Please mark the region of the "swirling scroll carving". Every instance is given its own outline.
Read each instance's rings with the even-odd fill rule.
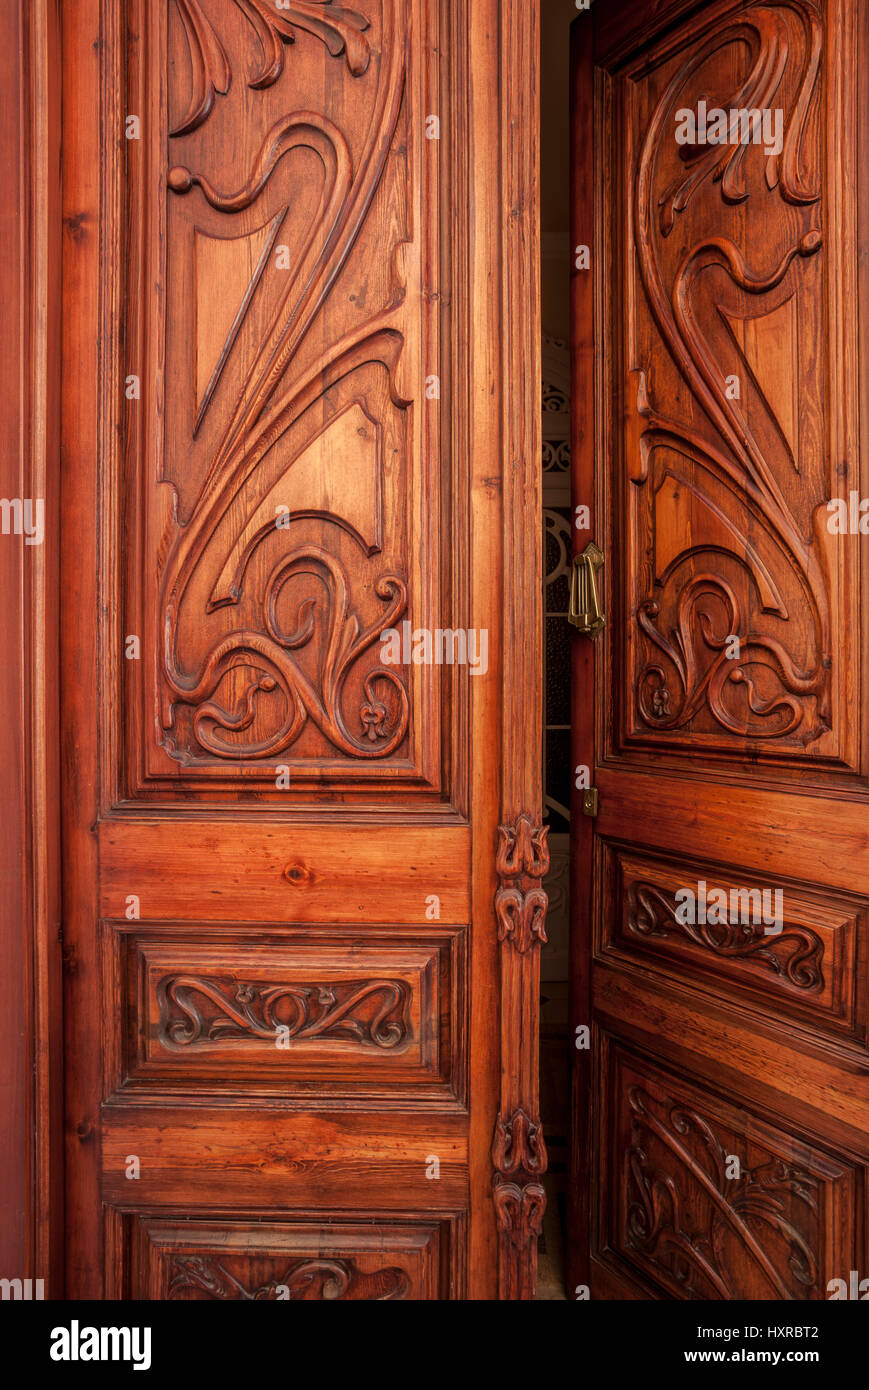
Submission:
[[[405,48],[394,0],[381,5],[382,62],[373,74],[366,143],[355,159],[345,136],[328,116],[310,111],[289,112],[271,126],[243,181],[226,191],[207,173],[178,164],[167,173],[168,188],[175,197],[198,199],[210,217],[240,215],[270,201],[270,247],[287,207],[274,210],[279,167],[299,149],[314,155],[323,174],[319,200],[289,272],[253,280],[244,309],[255,291],[272,316],[244,363],[209,450],[206,474],[188,517],[179,515],[177,493],[161,549],[162,691],[160,714],[164,748],[181,762],[204,756],[236,763],[271,758],[291,748],[310,723],[337,753],[356,760],[384,759],[397,750],[408,735],[410,711],[406,684],[373,651],[381,633],[408,611],[406,577],[388,565],[365,579],[366,602],[354,604],[347,564],[320,544],[289,545],[270,571],[260,571],[251,556],[274,542],[275,527],[259,527],[246,548],[238,585],[206,607],[206,614],[221,611],[222,629],[195,663],[185,663],[179,633],[193,592],[213,588],[214,540],[254,515],[262,497],[257,488],[258,471],[282,437],[333,392],[343,391],[354,376],[375,369],[386,374],[390,407],[403,412],[409,405],[394,378],[404,343],[399,314],[406,292],[394,272],[391,303],[294,372],[296,356],[344,264],[378,187],[398,120],[404,82]],[[280,13],[258,0],[235,0],[262,44],[265,65],[250,84],[254,89],[276,82],[283,67],[283,48],[301,27],[317,37],[360,78],[369,70],[368,18],[331,0],[301,0]],[[199,125],[230,78],[222,46],[197,0],[178,0],[193,63],[195,91],[182,126],[186,132]],[[237,319],[197,411],[193,438],[214,401],[219,378],[241,338]],[[376,553],[343,516],[317,512],[355,539],[366,561]],[[234,607],[240,612],[236,628],[227,631],[225,619]]]
[[[308,985],[261,985],[185,974],[165,977],[158,986],[159,1032],[163,1045],[175,1049],[193,1046],[202,1041],[216,1042],[247,1037],[275,1040],[280,1030],[287,1039],[333,1038],[380,1049],[394,1049],[409,1039],[410,989],[402,980],[374,980]],[[205,1000],[213,1007],[207,1016],[204,1011]]]
[[[273,86],[284,70],[284,47],[295,42],[295,28],[303,29],[321,41],[332,56],[344,55],[348,69],[355,77],[364,74],[370,63],[370,45],[365,31],[371,26],[365,16],[349,8],[334,4],[334,0],[295,0],[290,8],[279,11],[266,0],[234,0],[252,28],[262,51],[263,65],[247,85],[254,90]],[[224,46],[198,0],[175,0],[190,55],[191,88],[185,112],[169,133],[176,137],[190,134],[204,123],[213,110],[217,94],[225,95],[229,91],[232,77],[230,63]]]
[[[688,215],[702,188],[719,190],[724,206],[742,206],[748,243],[753,225],[748,159],[763,158],[766,192],[808,216],[821,197],[807,168],[806,134],[815,104],[821,66],[821,27],[816,8],[805,0],[784,0],[776,4],[756,4],[732,15],[694,47],[668,80],[650,119],[637,163],[634,226],[640,276],[651,318],[677,370],[718,438],[710,439],[697,423],[669,419],[655,408],[645,370],[639,376],[639,466],[632,479],[637,488],[646,484],[657,451],[680,454],[700,478],[705,471],[733,515],[721,519],[739,536],[755,525],[764,537],[767,556],[776,552],[808,618],[807,636],[797,657],[784,611],[779,636],[753,617],[751,597],[763,583],[763,566],[749,546],[729,545],[724,554],[748,597],[742,603],[723,571],[685,576],[696,555],[721,550],[700,536],[636,604],[636,622],[659,658],[645,659],[646,642],[637,645],[645,660],[634,681],[637,713],[644,727],[660,733],[695,727],[699,716],[710,716],[719,730],[742,738],[791,740],[806,747],[831,729],[832,626],[825,568],[816,543],[794,513],[773,458],[743,397],[727,389],[728,375],[709,329],[724,318],[720,294],[699,313],[696,300],[711,277],[764,308],[778,294],[794,293],[794,265],[817,255],[823,241],[819,226],[808,225],[775,253],[769,269],[757,270],[728,235],[708,235],[709,199],[701,205],[704,232],[693,245]],[[746,51],[748,74],[723,107],[746,109],[783,108],[781,150],[764,152],[745,143],[696,145],[679,151],[685,167],[675,178],[660,174],[663,151],[671,149],[676,110],[690,105],[713,57]],[[758,421],[768,420],[771,437],[784,439],[771,405],[748,370]],[[663,254],[681,220],[684,252]],[[725,653],[725,640],[739,638],[739,654]],[[769,226],[769,207],[757,211]],[[793,219],[781,219],[782,228],[793,228]]]
[[[679,1288],[681,1297],[734,1299],[747,1294],[734,1281],[746,1277],[744,1261],[756,1271],[771,1297],[788,1300],[817,1296],[819,1260],[816,1245],[819,1209],[818,1180],[805,1170],[769,1153],[753,1167],[741,1162],[738,1176],[731,1176],[728,1151],[704,1116],[690,1106],[654,1098],[643,1086],[633,1084],[627,1092],[632,1137],[626,1152],[627,1172],[625,1236],[626,1247]],[[739,1242],[740,1260],[727,1259],[725,1240]]]
[[[631,882],[626,896],[625,927],[628,933],[638,938],[661,939],[680,934],[715,956],[755,961],[782,981],[802,991],[817,991],[823,987],[822,961],[824,952],[823,941],[807,927],[790,926],[775,936],[766,936],[764,927],[735,921],[695,923],[680,921],[672,896],[653,883]]]
[[[305,1259],[289,1265],[283,1275],[251,1288],[238,1278],[220,1261],[201,1256],[179,1255],[172,1260],[168,1298],[174,1300],[185,1297],[190,1291],[218,1301],[272,1301],[281,1299],[336,1300],[349,1296],[365,1300],[401,1300],[407,1297],[412,1286],[406,1271],[396,1267],[386,1268],[369,1275],[360,1272],[354,1261],[345,1259]]]

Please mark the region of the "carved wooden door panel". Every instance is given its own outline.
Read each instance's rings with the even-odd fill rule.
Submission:
[[[855,0],[600,4],[574,25],[575,477],[578,555],[593,538],[606,556],[600,582],[607,627],[596,640],[576,634],[574,1062],[572,1285],[590,1285],[592,1297],[825,1300],[855,1271],[867,1277],[869,816],[865,682],[867,479],[864,338],[866,198],[865,16]],[[599,795],[598,816],[582,815],[584,767]]]
[[[500,176],[502,133],[490,86],[524,82],[534,101],[535,18],[449,0],[86,0],[64,8],[64,835],[64,930],[67,1048],[67,1292],[81,1297],[439,1299],[531,1294],[545,1163],[536,1110],[535,973],[543,917],[538,893],[531,943],[513,944],[508,908],[496,916],[496,893],[521,894],[543,871],[536,744],[502,762],[501,686],[525,618],[502,641],[501,610],[540,590],[537,571],[512,565],[512,551],[536,555],[539,517],[521,469],[500,488],[502,436],[535,468],[537,399],[503,402],[498,297],[482,267],[526,278],[531,297],[513,311],[505,341],[534,354],[536,216],[528,166]],[[511,717],[533,728],[539,691],[533,682],[512,698]],[[498,63],[501,24],[518,26],[515,80]],[[531,661],[538,657],[534,602],[527,616]],[[501,197],[527,209],[507,227]],[[526,500],[502,520],[514,486]]]

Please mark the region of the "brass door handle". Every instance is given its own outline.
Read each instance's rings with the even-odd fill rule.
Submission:
[[[606,619],[601,607],[597,584],[597,573],[604,564],[604,554],[594,542],[590,541],[582,554],[574,557],[571,578],[568,621],[580,631],[593,640],[604,627]]]

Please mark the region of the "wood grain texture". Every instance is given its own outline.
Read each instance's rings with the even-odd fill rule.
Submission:
[[[104,924],[105,1067],[107,1094],[135,1093],[140,1101],[154,1103],[176,1090],[240,1100],[254,1095],[321,1104],[328,1098],[437,1103],[461,1110],[467,1095],[467,1060],[461,1049],[466,1036],[466,931],[422,935],[419,928],[389,925],[367,931],[291,928],[260,924],[154,924],[144,928],[117,921]]]
[[[0,1185],[0,1263],[10,1276],[44,1279],[46,1296],[59,1296],[62,1290],[61,1038],[60,1033],[59,853],[57,737],[58,509],[59,262],[60,258],[58,16],[55,3],[6,6],[3,21],[3,159],[9,192],[2,215],[5,251],[1,289],[8,314],[8,330],[0,359],[0,397],[5,434],[0,491],[4,500],[4,533],[0,538],[0,610],[5,652],[0,699],[4,713],[2,740],[4,835],[0,913],[5,964],[2,991],[5,1134]],[[29,544],[8,525],[7,504],[19,498],[45,507],[45,534],[40,544]]]
[[[828,499],[869,490],[860,392],[862,327],[856,290],[866,234],[858,222],[864,174],[847,131],[865,130],[857,79],[866,55],[866,26],[855,4],[769,3],[598,5],[584,29],[585,94],[574,114],[578,190],[594,175],[597,229],[575,237],[592,247],[592,273],[577,273],[575,386],[594,428],[576,426],[575,501],[594,489],[595,537],[606,553],[606,627],[575,697],[586,738],[575,748],[599,792],[599,815],[577,835],[578,875],[587,882],[574,930],[573,1026],[591,1025],[591,1048],[576,1050],[570,1283],[590,1283],[593,1297],[826,1299],[828,1280],[866,1263],[866,1177],[869,1165],[867,740],[865,539],[828,530]],[[701,98],[712,107],[779,111],[781,140],[767,151],[751,141],[678,143],[677,112],[698,111]],[[725,915],[691,914],[701,894],[718,894]],[[750,904],[766,892],[778,915],[760,922]]]
[[[538,1108],[539,950],[545,939],[546,896],[540,881],[548,868],[547,831],[541,829],[543,792],[539,759],[527,754],[539,746],[542,699],[542,559],[539,546],[522,540],[542,530],[540,401],[541,359],[540,300],[539,7],[507,1],[500,6],[501,51],[517,55],[503,66],[500,91],[501,224],[503,264],[500,309],[504,340],[502,367],[505,385],[503,457],[504,521],[502,739],[502,811],[497,864],[499,885],[495,899],[501,964],[501,1095],[492,1151],[494,1170],[493,1188],[500,1240],[500,1298],[533,1299],[536,1282],[537,1243],[545,1208],[545,1192],[539,1179],[547,1168]]]
[[[334,1278],[313,1277],[312,1296],[377,1297],[379,1271],[399,1269],[402,1297],[491,1298],[499,1289],[491,1147],[503,1074],[519,1073],[523,1110],[536,1121],[536,946],[506,978],[502,1021],[495,893],[502,748],[511,747],[513,795],[536,817],[537,740],[522,751],[503,732],[502,612],[521,613],[520,585],[539,582],[536,450],[525,458],[518,516],[505,514],[516,452],[534,444],[539,401],[516,402],[511,373],[537,346],[539,310],[515,291],[536,269],[535,123],[527,124],[519,168],[506,99],[536,67],[533,19],[507,55],[499,6],[454,0],[300,1],[284,14],[257,0],[88,0],[65,14],[65,481],[63,706],[66,962],[68,1288],[80,1296],[170,1296],[177,1273],[153,1272],[127,1229],[137,1217],[244,1214],[235,1253],[183,1252],[218,1287],[246,1297],[287,1271],[255,1247],[265,1217],[327,1237],[336,1211],[388,1243],[397,1221],[409,1238],[386,1264],[336,1246]],[[379,660],[382,630],[408,622],[412,628],[486,630],[490,667],[478,676],[454,661],[388,666]],[[503,1247],[504,1286],[533,1294],[533,1212],[526,1236]],[[522,673],[509,710],[525,730],[539,725],[538,690]],[[538,636],[534,612],[513,623],[511,641],[530,667]],[[451,1233],[408,1255],[432,1210]],[[273,1032],[290,1031],[289,1068],[276,1060]],[[525,199],[520,224],[504,223],[505,199]],[[142,1180],[125,1176],[126,1154],[143,1156]],[[525,1032],[508,1024],[518,1000]]]
[[[346,1218],[324,1227],[300,1220],[291,1224],[273,1220],[253,1226],[241,1220],[192,1222],[162,1218],[123,1217],[110,1220],[109,1235],[127,1255],[118,1265],[131,1271],[126,1285],[115,1292],[129,1296],[155,1299],[237,1301],[327,1300],[375,1301],[448,1299],[464,1292],[466,1272],[462,1258],[462,1217],[453,1215],[434,1219],[412,1214],[390,1223],[381,1223],[375,1236],[368,1225]]]

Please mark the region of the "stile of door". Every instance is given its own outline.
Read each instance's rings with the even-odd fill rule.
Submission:
[[[867,13],[855,0],[597,4],[573,34],[573,244],[589,246],[588,267],[574,270],[574,502],[590,508],[589,529],[576,531],[577,556],[594,539],[605,557],[598,577],[606,623],[600,636],[575,635],[575,779],[597,788],[598,815],[583,817],[581,785],[576,794],[572,987],[574,1129],[569,1283],[596,1298],[825,1300],[869,1275],[867,1172],[869,1161],[869,824],[867,710],[866,422]]]

